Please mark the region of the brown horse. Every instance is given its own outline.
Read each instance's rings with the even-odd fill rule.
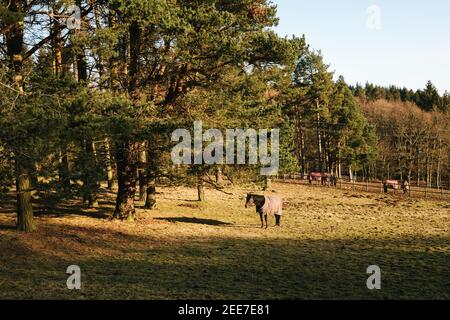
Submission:
[[[282,199],[276,196],[265,196],[249,194],[247,196],[245,207],[256,205],[256,212],[260,215],[261,223],[261,228],[264,228],[264,221],[265,219],[266,228],[268,228],[268,215],[273,214],[276,219],[276,226],[280,226],[282,211]]]
[[[386,193],[388,193],[388,189],[391,188],[395,191],[394,192],[399,189],[399,185],[400,185],[399,181],[395,180],[386,180],[383,185],[384,191]]]
[[[327,173],[323,173],[313,172],[308,175],[308,179],[310,184],[314,183],[313,182],[313,181],[318,183],[316,184],[319,184],[329,186],[335,186],[337,185],[337,181],[336,177],[332,174]]]
[[[317,182],[317,184],[322,183],[322,175],[321,173],[313,172],[308,175],[308,177],[309,183],[312,184],[313,182]]]

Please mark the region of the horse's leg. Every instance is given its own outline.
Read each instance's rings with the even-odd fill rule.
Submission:
[[[268,228],[268,216],[266,213],[265,217],[266,229]]]
[[[264,228],[263,214],[261,212],[260,214],[261,224],[261,228]]]
[[[276,226],[280,226],[280,224],[281,216],[277,214],[275,215],[276,221]]]

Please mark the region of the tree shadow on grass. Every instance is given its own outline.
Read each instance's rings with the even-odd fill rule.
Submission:
[[[448,247],[450,240],[449,236],[431,237],[412,237],[369,239],[329,239],[325,240],[309,239],[249,238],[216,234],[206,237],[193,235],[184,239],[178,239],[174,236],[161,241],[160,233],[145,235],[128,233],[123,230],[114,230],[106,226],[86,227],[47,223],[31,236],[24,234],[14,235],[14,241],[0,241],[0,282],[2,286],[0,298],[43,299],[53,298],[84,299],[314,299],[449,299],[448,264],[448,251],[425,251],[427,247],[439,248]],[[67,291],[65,271],[68,265],[79,265],[82,271],[83,287],[82,292]],[[367,267],[373,264],[379,265],[382,271],[383,290],[371,291],[366,288]],[[31,240],[36,241],[39,245],[30,246]]]
[[[163,197],[165,200],[180,201],[191,203],[199,203],[199,200],[197,199],[187,199],[183,197],[174,196],[168,195],[166,195]],[[159,193],[160,195],[164,195],[163,193]],[[158,193],[157,194],[158,196]]]
[[[415,245],[426,245],[443,246],[450,241],[446,237],[386,239],[373,240],[353,239],[316,240],[310,239],[250,239],[230,237],[193,237],[186,241],[161,242],[159,237],[134,235],[109,230],[106,239],[99,237],[99,229],[56,225],[49,225],[44,233],[56,234],[61,241],[54,241],[54,237],[44,238],[47,250],[32,248],[20,239],[11,243],[4,243],[0,256],[6,262],[0,265],[0,280],[3,286],[0,292],[0,298],[139,299],[449,299],[447,263],[448,253],[417,251]],[[81,293],[67,290],[65,269],[72,264],[79,265],[82,271],[83,288]],[[367,267],[375,263],[382,268],[383,290],[371,291],[366,288]],[[110,254],[85,255],[85,250],[90,252],[100,247]],[[57,253],[70,250],[77,254],[60,257]],[[35,285],[30,291],[30,282]],[[411,239],[416,242],[411,246]]]
[[[16,197],[11,193],[9,193],[5,195],[2,195],[2,197],[0,197],[0,212],[3,213],[11,214],[16,212]]]
[[[93,209],[87,209],[80,204],[75,201],[64,201],[57,203],[47,202],[43,201],[38,205],[35,206],[34,215],[37,217],[47,217],[45,218],[72,216],[79,216],[95,218],[100,219],[105,219],[111,216],[112,210],[106,207],[102,207]]]
[[[103,209],[92,209],[92,211],[86,211],[82,207],[70,208],[65,208],[58,206],[59,207],[48,208],[45,210],[39,210],[35,211],[34,215],[35,217],[56,218],[70,216],[76,216],[92,218],[99,219],[107,219],[111,217],[113,213],[109,210]]]
[[[172,223],[183,223],[198,224],[214,226],[228,226],[232,224],[224,222],[217,220],[207,219],[203,219],[184,217],[174,217],[172,218],[155,218],[155,220],[171,222]]]
[[[47,193],[41,192],[38,199],[32,199],[34,216],[38,217],[55,218],[67,216],[80,216],[101,219],[106,219],[110,217],[113,211],[114,201],[103,199],[99,200],[99,208],[91,209],[86,209],[81,203],[81,199],[67,199],[55,193]],[[12,192],[0,199],[0,213],[5,214],[16,214],[16,199]],[[100,198],[106,191],[102,189],[99,194]]]
[[[271,229],[276,227],[277,226],[269,225],[269,228],[266,228],[265,226],[262,228],[260,224],[227,224],[229,225],[225,225],[222,227],[228,228],[243,229]]]
[[[14,225],[0,225],[0,231],[8,231],[17,230],[17,227]]]

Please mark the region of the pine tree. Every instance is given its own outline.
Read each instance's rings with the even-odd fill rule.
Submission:
[[[320,52],[311,52],[299,60],[294,75],[294,83],[298,86],[307,90],[306,97],[307,97],[306,112],[308,121],[315,124],[317,153],[317,163],[314,169],[320,172],[324,172],[325,166],[325,159],[323,153],[323,119],[328,117],[328,109],[330,100],[330,96],[333,90],[333,74],[327,70],[329,66],[324,63]]]
[[[432,82],[428,81],[424,90],[422,91],[418,91],[418,98],[416,102],[417,103],[419,107],[426,111],[431,111],[436,109],[439,105],[440,97],[438,92],[436,88]]]

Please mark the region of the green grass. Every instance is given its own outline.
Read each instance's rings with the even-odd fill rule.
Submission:
[[[450,210],[449,203],[395,198],[376,195],[347,193],[343,191],[277,184],[273,187],[285,199],[286,209],[281,228],[259,229],[259,218],[252,209],[244,209],[244,190],[234,190],[234,196],[212,191],[207,192],[208,204],[199,206],[195,201],[195,189],[164,189],[159,196],[159,208],[155,211],[138,210],[139,221],[132,223],[119,223],[92,217],[95,212],[70,210],[69,214],[57,209],[38,218],[39,230],[33,234],[20,234],[8,227],[14,225],[14,216],[7,212],[0,215],[0,298],[17,299],[221,299],[450,299],[450,293]],[[82,291],[71,291],[66,288],[66,267],[73,264],[80,265],[82,272]],[[379,265],[382,271],[382,291],[369,291],[366,286],[368,265]],[[113,194],[104,197],[103,209],[106,214],[112,207]]]

